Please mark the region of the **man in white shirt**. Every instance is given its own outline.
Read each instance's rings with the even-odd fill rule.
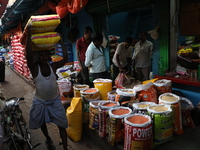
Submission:
[[[151,58],[153,49],[153,45],[152,42],[148,41],[147,38],[148,33],[145,31],[141,31],[139,35],[140,41],[135,44],[135,48],[133,56],[133,62],[135,66],[136,79],[142,81],[149,80],[150,78],[149,79],[151,68]]]
[[[103,47],[101,45],[103,41],[103,35],[100,33],[95,33],[92,41],[88,47],[86,53],[85,66],[90,68],[90,73],[93,80],[97,79],[98,78],[107,78],[108,76],[107,69],[106,71],[105,59],[103,51]]]
[[[131,45],[133,40],[131,37],[127,37],[125,41],[125,42],[120,43],[117,47],[112,62],[113,60],[113,80],[115,80],[115,79],[119,73],[119,72],[123,72],[128,73],[130,72],[131,62],[132,55],[133,53],[133,49]]]

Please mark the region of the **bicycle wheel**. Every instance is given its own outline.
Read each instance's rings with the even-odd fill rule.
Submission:
[[[21,122],[25,122],[25,119],[24,119],[22,110],[18,107],[20,106],[16,106],[15,109],[16,116],[20,119]]]
[[[20,144],[16,142],[15,145],[11,139],[10,141],[4,144],[4,146],[3,150],[24,150],[20,145]]]

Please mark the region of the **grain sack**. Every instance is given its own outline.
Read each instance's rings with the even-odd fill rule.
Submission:
[[[32,34],[31,39],[33,43],[32,47],[33,51],[49,50],[50,50],[55,47],[56,44],[60,41],[60,37],[57,32],[44,32],[46,33],[42,33]]]
[[[74,97],[71,102],[70,106],[67,109],[68,128],[69,129],[66,129],[68,137],[72,139],[72,140],[76,142],[81,140],[82,132],[82,102],[80,97]]]
[[[147,107],[149,107],[155,105],[155,103],[153,102],[140,102],[138,103],[133,103],[132,107],[133,111],[133,113],[144,114],[144,115],[149,113],[147,111]]]
[[[99,108],[99,136],[102,137],[106,137],[108,134],[109,116],[108,112],[109,110],[109,109],[117,107],[119,107],[119,103],[118,102],[108,101],[104,101],[98,104]]]
[[[138,102],[140,101],[136,100],[136,92],[132,89],[122,89],[118,88],[116,91],[117,94],[115,98],[115,101],[120,103],[120,105],[124,106],[128,106],[133,104],[131,103]]]
[[[109,110],[109,114],[110,120],[108,127],[109,128],[108,133],[108,141],[111,145],[115,145],[115,143],[122,143],[124,140],[124,117],[125,117],[131,114],[132,112],[132,110],[130,108],[126,107],[115,107],[117,108],[112,108]]]
[[[117,96],[116,90],[115,90],[108,92],[107,96],[108,94],[108,100],[115,101],[116,94]]]
[[[153,83],[151,82],[148,83],[143,85],[141,84],[134,86],[133,89],[134,90],[137,92],[137,97],[142,101],[146,101],[153,102],[157,104],[158,103],[158,99],[157,90],[155,88]]]
[[[112,91],[112,80],[108,79],[103,79],[100,78],[96,79],[93,81],[94,85],[94,87],[98,89],[100,91],[101,97],[100,99],[104,100],[108,100],[107,93],[108,95],[108,92]]]
[[[80,91],[82,91],[86,89],[89,89],[89,86],[85,84],[78,84],[73,86],[74,92],[74,97],[81,97],[81,95]]]
[[[89,103],[89,128],[95,130],[93,129],[98,129],[99,127],[99,109],[98,104],[103,101],[101,100],[97,101],[93,101]]]
[[[45,15],[31,16],[25,27],[25,30],[28,25],[31,25],[31,30],[32,28],[31,32],[33,33],[37,33],[50,32],[55,30],[60,23],[61,23],[60,18],[57,14],[54,14],[50,15]]]
[[[125,131],[124,146],[124,150],[150,150],[152,146],[152,122],[150,116],[146,115],[138,114],[132,114],[124,118],[125,126]]]
[[[31,26],[31,31],[33,34],[36,33],[53,32],[57,27],[60,24],[61,20],[60,22],[60,18],[57,14],[53,14],[51,15],[45,15],[31,16],[27,23],[25,27],[22,35],[20,39],[20,43],[23,45],[27,44],[26,43],[27,35],[28,24],[29,25]]]
[[[173,125],[174,134],[180,135],[183,134],[182,118],[181,113],[180,98],[180,97],[174,94],[170,93],[164,93],[159,96],[159,104],[166,104],[170,105],[172,109],[172,113]]]
[[[90,89],[86,89],[82,91],[79,92],[81,92],[81,96],[83,104],[83,122],[85,123],[89,122],[89,102],[94,101],[96,101],[100,99],[100,93],[98,89],[94,88],[88,88]]]
[[[159,96],[160,95],[164,93],[168,93],[172,92],[172,87],[171,83],[172,85],[171,80],[161,79],[163,80],[158,80],[155,82],[154,83],[155,88],[157,91]]]
[[[170,106],[171,105],[156,105],[148,107],[147,108],[148,113],[151,117],[153,122],[153,139],[155,147],[157,145],[159,145],[165,143],[173,139],[173,130],[172,121],[173,123],[172,116],[172,110]]]

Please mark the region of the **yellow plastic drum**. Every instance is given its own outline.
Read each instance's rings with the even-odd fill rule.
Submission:
[[[100,79],[96,79],[92,82],[94,83],[94,87],[100,91],[101,96],[101,100],[108,100],[108,95],[107,97],[108,92],[112,91],[112,80],[108,79],[104,79],[98,78]]]

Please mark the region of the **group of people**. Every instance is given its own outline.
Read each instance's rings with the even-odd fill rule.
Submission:
[[[31,28],[29,25],[26,47],[26,55],[27,63],[32,75],[35,86],[35,92],[32,103],[29,116],[29,129],[36,129],[41,128],[42,132],[46,138],[46,145],[48,150],[54,150],[55,146],[48,132],[47,128],[46,123],[55,123],[58,127],[64,150],[68,149],[66,128],[68,127],[66,115],[65,110],[61,102],[58,89],[58,86],[56,82],[57,78],[56,74],[56,70],[64,65],[67,61],[68,56],[66,48],[64,45],[62,35],[61,38],[60,43],[62,47],[63,57],[61,61],[57,62],[49,63],[50,57],[50,50],[37,51],[33,52],[32,49],[31,32]],[[81,70],[83,78],[84,84],[91,85],[89,80],[89,76],[91,76],[93,80],[97,78],[108,78],[109,76],[106,67],[103,47],[101,46],[103,42],[103,35],[100,33],[94,33],[92,37],[93,30],[90,26],[85,27],[84,36],[77,40],[76,44],[77,52],[77,57]],[[132,42],[132,38],[128,37],[127,36],[126,40],[118,45],[115,54],[113,58],[114,78],[116,77],[119,72],[123,72],[130,73],[131,65],[133,61],[142,80],[148,79],[148,74],[150,70],[151,66],[151,57],[153,46],[150,41],[146,40],[147,36],[147,32],[140,32],[140,41],[136,43],[134,52],[133,54]]]
[[[83,79],[83,83],[89,85],[91,85],[89,78],[89,76],[91,76],[93,80],[97,78],[108,78],[108,75],[106,67],[105,62],[103,47],[101,46],[103,42],[103,35],[100,33],[95,33],[92,38],[92,33],[93,31],[91,27],[87,26],[85,28],[83,37],[77,40],[76,45],[76,49],[77,59],[79,63],[79,65],[81,69]]]
[[[127,37],[124,42],[121,43],[117,45],[116,51],[112,60],[113,64],[113,75],[112,79],[115,80],[115,79],[119,73],[119,72],[123,72],[127,74],[131,74],[131,68],[133,68],[135,73],[134,77],[138,80],[142,81],[149,80],[150,73],[151,69],[151,58],[153,50],[153,45],[151,42],[147,40],[147,35],[149,34],[145,31],[141,31],[139,35],[140,41],[135,44],[134,52],[133,49],[132,44],[133,40],[131,37]],[[89,76],[91,76],[93,80],[97,78],[109,78],[108,72],[107,72],[105,63],[105,59],[104,55],[103,48],[101,45],[103,41],[103,35],[100,33],[95,33],[92,38],[92,32],[93,32],[91,27],[87,26],[85,29],[83,37],[77,40],[76,45],[76,49],[77,59],[79,63],[82,72],[83,80],[84,84],[86,84],[90,85]]]

